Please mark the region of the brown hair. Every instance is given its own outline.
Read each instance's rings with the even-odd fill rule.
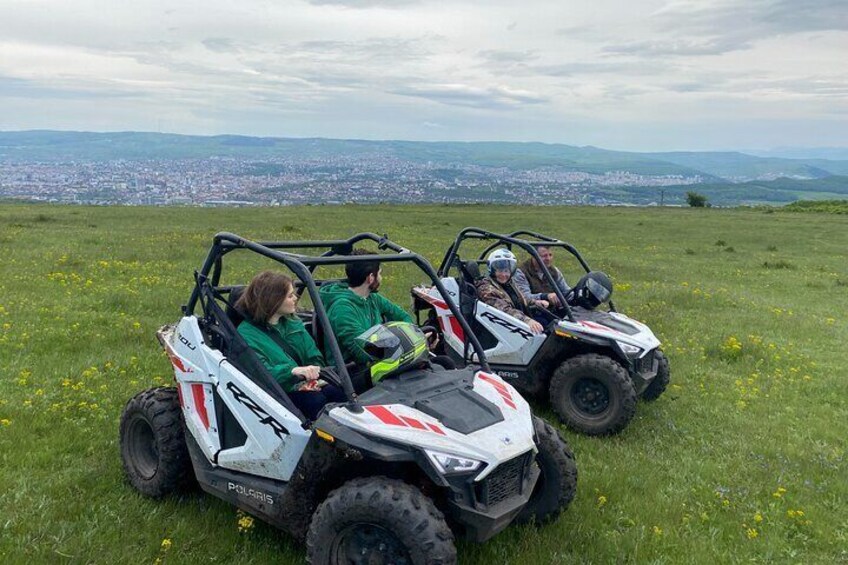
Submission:
[[[254,323],[266,324],[268,320],[277,310],[292,288],[292,279],[287,275],[273,271],[267,270],[256,275],[247,286],[235,305],[236,309],[245,313]]]

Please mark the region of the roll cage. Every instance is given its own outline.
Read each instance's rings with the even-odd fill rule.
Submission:
[[[469,337],[477,355],[478,364],[486,371],[490,370],[484,351],[476,337],[472,333],[459,308],[447,293],[435,271],[426,259],[383,236],[372,233],[359,233],[346,240],[337,240],[256,242],[228,232],[220,232],[214,236],[212,246],[199,272],[195,272],[195,284],[188,302],[182,307],[183,315],[192,316],[200,301],[207,316],[210,309],[218,317],[225,315],[213,299],[218,298],[229,304],[221,293],[230,291],[234,287],[218,287],[223,269],[223,258],[229,253],[238,249],[246,249],[285,265],[297,278],[300,283],[299,292],[307,292],[312,302],[314,310],[312,324],[319,324],[329,349],[325,354],[335,362],[336,371],[345,394],[354,407],[358,406],[357,396],[354,390],[336,338],[333,332],[318,290],[320,285],[337,279],[317,280],[313,278],[313,273],[317,267],[363,262],[393,263],[398,262],[411,262],[424,271],[445,299],[446,303]],[[389,254],[351,255],[354,245],[365,240],[376,243],[379,250],[394,252]],[[285,399],[286,405],[291,403],[276,381],[257,383],[267,390],[272,389],[276,397]],[[292,249],[311,249],[324,250],[320,255],[305,255],[286,251]],[[261,380],[268,380],[267,374]]]
[[[446,253],[437,272],[438,277],[449,277],[451,268],[461,269],[461,261],[459,250],[463,241],[468,240],[495,240],[479,254],[476,263],[484,263],[486,255],[497,247],[502,245],[512,250],[513,246],[517,246],[534,258],[563,306],[565,317],[570,321],[575,322],[572,310],[566,301],[559,287],[554,283],[554,279],[549,269],[545,266],[540,257],[537,250],[539,246],[560,248],[565,250],[575,258],[587,274],[591,270],[587,262],[573,245],[555,238],[527,230],[518,230],[508,234],[499,234],[475,227],[467,227],[462,230]],[[610,311],[616,311],[613,303],[610,299],[609,304]]]

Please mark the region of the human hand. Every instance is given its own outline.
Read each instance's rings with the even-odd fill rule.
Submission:
[[[546,296],[549,302],[552,306],[557,307],[559,304],[559,300],[556,294],[557,293],[550,293]]]
[[[320,375],[320,367],[312,365],[308,366],[296,367],[292,370],[292,374],[298,376],[307,381],[314,381],[318,379]]]
[[[540,300],[536,300],[536,305],[543,308],[547,308],[549,307],[549,303],[547,300],[543,300],[539,299]]]
[[[439,337],[434,331],[429,331],[424,333],[427,339],[428,343],[428,348],[431,350],[435,349],[439,343]]]
[[[544,330],[543,326],[538,322],[534,320],[529,320],[531,321],[527,322],[531,332],[535,334],[539,334],[543,332]]]

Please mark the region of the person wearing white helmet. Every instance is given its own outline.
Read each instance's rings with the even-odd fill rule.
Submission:
[[[544,329],[540,323],[533,319],[529,312],[531,307],[537,305],[547,308],[549,304],[546,300],[532,300],[528,302],[514,284],[513,277],[517,267],[517,261],[514,255],[510,250],[501,248],[491,252],[487,259],[488,272],[486,277],[479,280],[476,284],[478,299],[526,323],[533,333],[541,333]]]

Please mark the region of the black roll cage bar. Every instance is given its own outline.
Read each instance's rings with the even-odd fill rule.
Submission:
[[[365,262],[412,262],[428,275],[469,338],[477,354],[477,361],[483,370],[490,371],[483,349],[455,302],[450,297],[430,263],[417,253],[412,252],[383,236],[372,233],[359,233],[346,240],[300,241],[256,242],[228,232],[218,232],[213,239],[213,244],[200,271],[195,273],[196,283],[187,304],[182,307],[185,316],[193,315],[201,293],[201,284],[207,283],[213,288],[218,286],[223,268],[222,257],[235,249],[246,249],[285,265],[302,282],[312,301],[314,309],[313,323],[320,323],[325,336],[333,336],[327,341],[346,396],[355,404],[357,399],[335,335],[332,330],[322,301],[318,293],[318,288],[312,274],[318,266]],[[350,255],[354,245],[362,241],[376,242],[379,250],[394,250],[395,254]],[[330,248],[319,256],[311,256],[281,251],[287,249],[305,249]]]
[[[570,321],[575,322],[572,310],[566,301],[560,289],[555,283],[552,275],[539,256],[537,247],[555,247],[564,249],[577,259],[582,267],[587,273],[591,271],[589,265],[574,246],[558,239],[528,230],[518,230],[508,234],[499,234],[475,227],[467,227],[460,231],[453,243],[446,253],[437,272],[439,277],[446,277],[451,269],[460,258],[458,251],[463,241],[467,239],[486,240],[496,240],[481,252],[477,261],[482,261],[493,250],[500,245],[504,245],[511,250],[514,245],[519,247],[530,255],[540,267],[546,279],[553,289],[563,307],[566,317]],[[613,303],[610,299],[609,305],[610,311],[616,311]],[[528,235],[532,240],[521,238]]]

